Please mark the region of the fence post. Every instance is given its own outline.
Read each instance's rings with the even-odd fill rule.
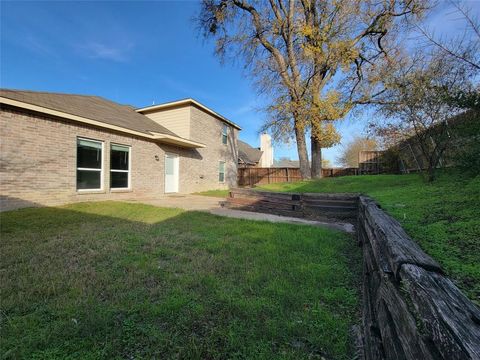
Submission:
[[[289,182],[289,170],[287,166],[286,170],[286,174],[287,182]]]

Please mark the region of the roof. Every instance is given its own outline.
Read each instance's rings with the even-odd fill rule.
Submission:
[[[274,161],[274,165],[275,167],[286,168],[298,168],[299,166],[299,161],[297,160],[283,159],[279,159],[281,160],[276,160]]]
[[[240,130],[241,130],[240,126],[223,116],[204,105],[194,99],[190,98],[164,103],[158,105],[154,105],[142,108],[136,109],[137,112],[141,113],[155,111],[165,109],[172,107],[183,106],[188,106],[193,105],[215,117],[220,120]]]
[[[67,94],[18,90],[0,89],[0,102],[9,105],[73,120],[119,131],[126,132],[156,140],[176,145],[188,147],[204,147],[204,145],[187,139],[182,138],[163,126],[135,111],[133,107],[116,103],[98,96]]]
[[[251,147],[250,145],[240,140],[238,140],[238,159],[244,163],[247,164],[257,164],[259,161],[263,153],[264,152],[256,148]]]
[[[133,107],[126,105],[122,105],[97,96],[54,93],[0,89],[0,96],[19,101],[44,107],[49,109],[61,111],[70,114],[80,116],[137,131],[144,133],[155,132],[177,136],[166,128],[150,119],[136,112]]]

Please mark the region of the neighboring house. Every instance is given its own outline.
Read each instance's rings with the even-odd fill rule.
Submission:
[[[238,140],[238,148],[239,152],[238,161],[239,166],[243,168],[248,167],[272,167],[274,162],[273,157],[273,150],[272,143],[270,135],[266,134],[261,134],[260,139],[261,148],[255,148],[246,143],[242,141]]]
[[[238,163],[239,167],[257,167],[262,156],[263,152],[257,148],[253,148],[248,144],[238,139]]]
[[[292,160],[285,158],[280,158],[279,160],[275,160],[274,162],[274,166],[278,168],[299,168],[299,161],[297,160]]]
[[[237,138],[240,127],[212,110],[192,99],[187,99],[139,109],[109,101],[100,97],[2,89],[0,93],[1,114],[0,119],[0,208],[4,210],[37,205],[55,205],[77,201],[156,198],[167,193],[189,193],[211,189],[228,188],[236,185],[237,173]]]

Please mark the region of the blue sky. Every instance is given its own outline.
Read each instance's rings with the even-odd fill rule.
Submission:
[[[259,146],[259,129],[266,115],[256,110],[265,102],[254,91],[241,66],[228,64],[222,66],[213,53],[213,43],[200,37],[192,20],[199,7],[199,3],[194,1],[120,2],[107,1],[101,2],[25,2],[1,1],[1,19],[0,86],[6,88],[99,95],[117,102],[140,107],[188,97],[192,97],[237,123],[243,128],[240,138],[254,146]],[[357,119],[345,119],[338,126],[345,143],[355,135],[361,135],[365,126],[367,114]],[[444,8],[432,17],[430,25],[443,31],[455,29],[455,24]],[[295,145],[275,144],[275,157],[287,156],[293,159],[297,158]],[[335,163],[340,146],[324,150],[324,157]],[[470,1],[470,5],[480,14],[480,2]]]

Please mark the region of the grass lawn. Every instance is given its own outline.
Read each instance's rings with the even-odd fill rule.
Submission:
[[[209,190],[207,191],[195,193],[195,195],[200,195],[207,196],[224,198],[228,197],[229,191],[230,190]]]
[[[418,242],[425,251],[438,261],[457,284],[470,298],[480,304],[480,175],[473,177],[463,176],[454,170],[439,173],[439,178],[431,184],[425,182],[419,174],[401,175],[388,175],[354,176],[334,178],[327,178],[317,181],[311,181],[265,185],[261,188],[274,191],[297,192],[357,192],[367,194],[376,199],[386,211],[399,220],[411,237]]]
[[[359,290],[361,254],[350,236],[340,232],[308,226],[268,223],[218,217],[210,214],[119,202],[76,204],[57,208],[25,209],[1,214],[0,267],[0,346],[4,358],[53,359],[143,359],[296,359],[309,358],[348,359],[352,356],[350,329],[359,320]]]

